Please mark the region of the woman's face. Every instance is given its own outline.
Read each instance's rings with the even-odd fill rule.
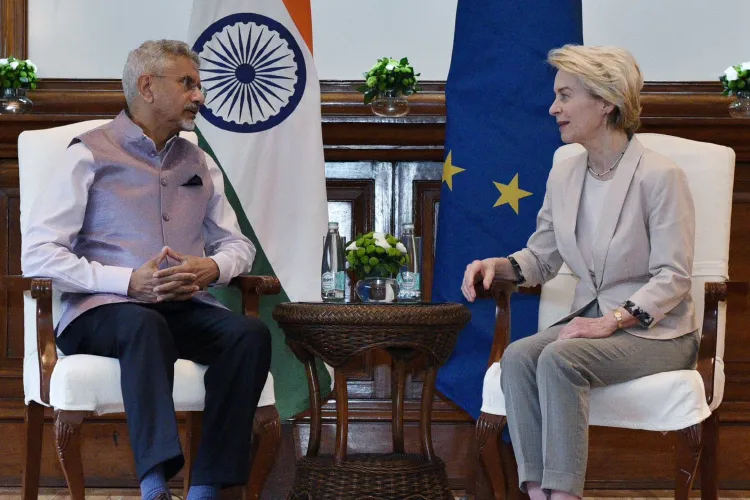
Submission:
[[[548,112],[555,117],[561,133],[561,138],[564,143],[580,143],[584,144],[600,134],[607,127],[607,115],[614,109],[613,105],[591,95],[583,86],[577,76],[558,70],[554,84],[555,99]]]

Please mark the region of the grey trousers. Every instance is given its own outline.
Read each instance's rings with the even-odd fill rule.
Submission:
[[[521,490],[526,491],[526,482],[540,483],[545,490],[558,490],[582,497],[588,452],[588,437],[589,395],[590,389],[624,382],[660,372],[694,368],[700,343],[698,331],[670,340],[656,340],[640,338],[621,330],[604,339],[576,339],[556,340],[563,325],[557,325],[531,336],[511,343],[505,351],[501,361],[501,385],[505,398],[509,430],[517,463]],[[597,311],[586,316],[599,315]]]

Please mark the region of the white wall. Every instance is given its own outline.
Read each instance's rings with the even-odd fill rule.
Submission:
[[[647,81],[715,80],[728,65],[750,60],[750,51],[744,31],[733,20],[750,19],[750,0],[724,0],[719,6],[712,0],[583,0],[584,41],[588,44],[612,44],[631,49],[641,65]],[[192,0],[29,0],[29,57],[40,67],[39,76],[61,78],[119,78],[128,51],[148,38],[186,38]],[[425,80],[444,80],[447,76],[453,39],[456,0],[312,0],[315,58],[320,79],[356,79],[381,56],[408,57]]]
[[[583,0],[584,42],[589,45],[610,44],[628,48],[638,60],[647,81],[690,81],[717,80],[727,66],[750,60],[750,45],[742,21],[750,16],[750,0]]]

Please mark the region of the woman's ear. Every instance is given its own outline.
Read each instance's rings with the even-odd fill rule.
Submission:
[[[601,101],[602,105],[602,110],[604,115],[608,115],[612,113],[616,108],[616,106],[612,103],[603,100]]]

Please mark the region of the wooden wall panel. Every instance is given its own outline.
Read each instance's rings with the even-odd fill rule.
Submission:
[[[28,54],[26,33],[27,31],[27,0],[0,0],[0,57],[14,56],[20,59],[26,59]]]
[[[379,162],[369,178],[328,176],[328,200],[350,203],[353,215],[353,233],[373,230],[378,218],[391,230],[403,219],[394,219],[395,210],[383,210],[376,196],[398,197],[394,173],[406,162],[442,162],[445,118],[443,86],[440,82],[425,83],[425,92],[412,98],[413,112],[404,118],[388,119],[374,117],[353,90],[353,82],[324,82],[322,86],[323,133],[327,166],[332,165],[335,171],[346,172],[345,162]],[[733,146],[738,156],[734,193],[730,271],[732,280],[750,281],[750,149],[745,138],[750,134],[750,122],[729,118],[726,109],[730,100],[720,96],[717,84],[648,84],[644,92],[643,132],[666,133]],[[90,119],[115,116],[124,103],[117,81],[45,81],[31,97],[35,102],[35,114],[16,117],[0,116],[0,252],[0,271],[17,272],[19,261],[17,136],[23,130],[45,128]],[[742,444],[750,439],[750,332],[745,326],[750,318],[747,288],[734,287],[730,295],[726,360],[727,385],[722,413],[721,487],[750,488],[750,451]],[[672,483],[672,437],[640,432],[593,429],[588,488],[669,488]],[[0,296],[0,435],[9,437],[0,440],[0,485],[19,485],[21,424],[23,416],[21,369],[22,338],[20,305]],[[350,395],[351,445],[358,451],[371,451],[390,441],[390,385],[389,362],[385,354],[376,352],[351,363]],[[83,436],[89,485],[131,486],[135,484],[126,440],[127,430],[121,418],[97,417]],[[451,484],[460,490],[473,482],[473,423],[469,417],[449,401],[438,399],[433,416],[436,451],[447,462]],[[441,185],[439,178],[416,180],[398,188],[410,190],[417,233],[423,236],[424,280],[428,294],[432,275],[433,240]],[[281,498],[293,475],[294,460],[304,446],[307,421],[303,414],[293,427],[285,425],[283,450],[265,498]],[[49,428],[43,473],[45,484],[61,484],[60,472],[51,450]],[[411,378],[405,417],[410,426],[418,420],[419,377]],[[324,404],[325,446],[331,447],[331,425],[335,418],[335,400]],[[383,183],[392,186],[375,196]]]

